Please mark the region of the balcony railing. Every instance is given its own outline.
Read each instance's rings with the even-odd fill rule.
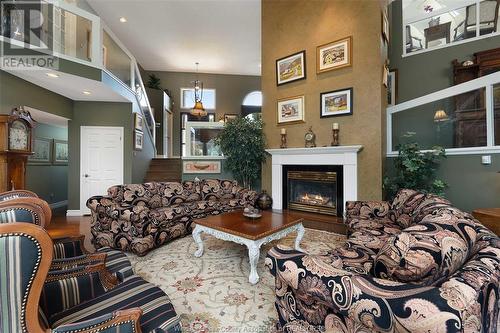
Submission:
[[[424,6],[419,1],[408,1],[408,5],[403,10],[403,56],[413,55],[433,50],[464,43],[493,36],[500,35],[499,31],[498,22],[499,2],[496,0],[458,0],[446,2],[436,2],[432,5]],[[413,13],[413,16],[409,17],[409,13]]]
[[[104,70],[134,94],[144,116],[154,145],[155,139],[155,123],[154,116],[145,91],[142,78],[135,58],[99,17],[76,6],[62,1],[52,0],[41,0],[38,5],[32,5],[29,19],[30,29],[34,26],[33,33],[27,33],[24,27],[26,7],[16,8],[15,1],[2,1],[2,26],[0,40],[22,48],[28,48],[64,59]]]
[[[387,108],[387,156],[394,156],[398,154],[398,145],[409,142],[417,142],[425,150],[430,150],[435,146],[444,147],[449,155],[471,154],[500,152],[500,71],[470,81],[392,106]]]

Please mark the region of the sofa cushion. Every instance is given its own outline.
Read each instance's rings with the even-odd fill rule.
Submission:
[[[354,231],[349,237],[347,242],[351,244],[355,244],[366,248],[373,252],[374,254],[378,253],[380,249],[384,246],[387,240],[395,234],[400,232],[400,228],[381,228],[379,229],[367,229]]]
[[[205,179],[201,181],[201,194],[203,200],[211,200],[232,199],[236,197],[241,188],[238,186],[237,181],[233,180],[206,179]]]
[[[389,238],[375,257],[374,272],[375,277],[386,278],[402,282],[412,282],[424,285],[431,285],[446,278],[452,274],[467,261],[471,254],[475,249],[476,238],[475,221],[470,215],[455,208],[448,207],[439,209],[424,217],[420,223],[405,229],[400,233]]]
[[[178,326],[180,319],[177,315],[167,295],[159,288],[137,276],[133,276],[123,283],[108,291],[88,301],[79,304],[67,310],[54,315],[49,318],[50,327],[56,327],[65,324],[80,322],[111,313],[115,311],[128,309],[136,307],[140,307],[143,312],[140,318],[140,322],[141,328],[143,333],[154,332],[167,332]]]
[[[442,208],[452,207],[450,202],[443,198],[433,194],[427,194],[424,199],[420,203],[414,210],[411,216],[412,222],[413,224],[417,224],[421,222],[425,216],[429,215]]]
[[[401,226],[401,228],[407,228],[413,224],[412,215],[413,212],[425,198],[426,196],[424,193],[417,191],[409,189],[401,189],[397,194],[393,200],[391,204],[391,212],[390,216],[392,220]]]
[[[388,233],[391,235],[401,231],[402,229],[399,224],[386,217],[373,218],[368,216],[356,216],[351,218],[349,222],[349,226],[352,232],[369,229],[372,230],[382,230],[387,229]]]

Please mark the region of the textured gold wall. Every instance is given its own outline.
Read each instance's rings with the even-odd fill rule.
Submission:
[[[331,128],[333,121],[340,124],[340,145],[362,144],[364,148],[359,154],[359,180],[358,195],[359,199],[380,199],[382,195],[382,170],[385,133],[385,89],[382,84],[383,63],[387,57],[381,35],[381,3],[377,0],[336,0],[322,1],[300,0],[272,1],[262,0],[262,78],[264,131],[266,135],[269,148],[279,148],[281,126],[277,126],[276,115],[277,99],[298,95],[305,95],[305,124],[285,125],[288,135],[288,147],[304,147],[304,134],[311,125],[317,137],[316,142],[317,146],[329,145],[331,141]],[[353,66],[316,75],[316,46],[352,35],[353,41]],[[350,116],[320,118],[320,93],[350,87],[354,88],[354,114]],[[276,87],[275,60],[302,50],[306,50],[306,59],[307,79]],[[271,166],[270,158],[263,168],[262,181],[263,188],[271,192]]]

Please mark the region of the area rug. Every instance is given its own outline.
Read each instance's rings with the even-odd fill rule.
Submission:
[[[274,279],[264,264],[264,258],[271,247],[278,244],[293,247],[295,239],[295,232],[283,239],[262,246],[258,269],[260,280],[255,286],[248,283],[249,267],[246,247],[230,242],[219,240],[211,236],[202,234],[206,251],[200,259],[193,255],[197,247],[191,236],[176,240],[153,251],[144,257],[130,256],[135,273],[163,289],[169,296],[178,314],[180,314],[183,332],[199,332],[203,333],[216,332],[249,332],[256,333],[273,331],[277,316],[274,306]],[[346,236],[307,228],[300,246],[310,254],[322,254],[343,244]]]

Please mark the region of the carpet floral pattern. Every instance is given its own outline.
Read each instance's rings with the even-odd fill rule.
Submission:
[[[191,236],[176,240],[155,250],[143,257],[130,256],[135,273],[163,289],[169,296],[177,312],[181,317],[183,332],[198,332],[202,333],[217,332],[235,332],[256,333],[273,331],[277,316],[274,306],[275,295],[273,278],[264,265],[264,258],[270,248],[278,244],[293,247],[296,234],[292,233],[282,240],[272,242],[262,247],[258,268],[260,279],[259,284],[253,285],[248,282],[249,268],[247,249],[241,245],[220,240],[208,235],[202,234],[204,240],[205,250],[202,258],[195,258],[194,253],[197,248]],[[342,245],[346,236],[311,229],[307,229],[301,245],[306,252],[316,254],[323,254]]]

